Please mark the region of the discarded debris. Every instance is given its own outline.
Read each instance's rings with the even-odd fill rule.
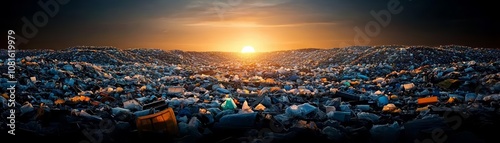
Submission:
[[[19,70],[16,98],[12,103],[10,99],[8,77],[0,78],[0,84],[3,88],[0,100],[1,115],[9,115],[8,104],[14,104],[19,115],[15,123],[23,130],[39,136],[62,136],[81,135],[82,131],[93,131],[96,126],[108,121],[115,126],[115,130],[101,129],[106,140],[139,136],[147,138],[152,134],[159,134],[181,142],[215,142],[240,138],[240,131],[256,130],[265,134],[251,137],[268,137],[274,139],[290,139],[294,137],[324,138],[334,142],[355,142],[362,138],[374,142],[415,142],[415,138],[424,141],[431,139],[433,130],[440,128],[447,132],[450,138],[458,131],[484,123],[487,128],[499,128],[498,124],[488,123],[498,118],[500,83],[500,50],[467,47],[454,45],[436,47],[414,46],[378,46],[372,47],[356,46],[344,48],[295,50],[263,53],[256,59],[246,59],[226,53],[204,52],[169,51],[150,49],[137,49],[125,50],[112,47],[75,47],[63,50],[34,51],[26,50],[17,51],[16,65]],[[459,130],[452,129],[442,118],[461,119],[463,125]],[[7,122],[0,120],[0,128],[5,127]],[[61,131],[48,130],[54,127]],[[448,116],[450,112],[459,116]],[[481,129],[470,129],[474,132]]]

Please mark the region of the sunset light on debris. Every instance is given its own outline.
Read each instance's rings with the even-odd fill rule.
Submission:
[[[8,142],[22,142],[107,143],[193,143],[206,142],[229,143],[259,142],[268,143],[292,142],[335,143],[416,143],[422,142],[451,143],[461,142],[482,143],[497,142],[500,127],[500,51],[498,5],[491,1],[395,0],[150,0],[146,1],[128,0],[4,0],[4,40],[0,43],[7,44],[0,52],[0,138]]]

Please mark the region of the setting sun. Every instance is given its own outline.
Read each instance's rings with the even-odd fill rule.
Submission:
[[[243,47],[243,49],[241,51],[241,53],[254,53],[255,51],[255,49],[251,46],[247,46]]]

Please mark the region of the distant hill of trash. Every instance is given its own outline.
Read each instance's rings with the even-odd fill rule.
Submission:
[[[414,46],[391,45],[387,46],[355,46],[342,48],[320,49],[303,49],[257,53],[253,59],[244,59],[260,64],[265,63],[278,66],[287,67],[304,67],[311,68],[322,67],[322,68],[334,65],[343,65],[348,64],[352,65],[363,64],[390,64],[396,67],[417,67],[428,64],[445,64],[475,60],[477,62],[494,62],[500,60],[500,49],[477,48],[455,45],[451,45],[435,47],[425,46]],[[60,50],[18,50],[15,57],[23,58],[27,56],[35,56],[49,60],[53,60],[73,62],[86,62],[96,64],[109,64],[142,63],[171,64],[209,65],[211,63],[233,63],[242,60],[243,57],[239,53],[221,52],[199,52],[175,50],[147,49],[120,49],[115,47],[105,46],[78,46]],[[6,59],[7,54],[0,54],[0,59]],[[7,50],[2,50],[3,53]]]

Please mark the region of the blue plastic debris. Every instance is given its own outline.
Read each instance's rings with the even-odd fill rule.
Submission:
[[[382,107],[388,104],[389,102],[389,98],[387,96],[383,95],[382,95],[378,97],[378,100],[377,105],[380,107]]]

